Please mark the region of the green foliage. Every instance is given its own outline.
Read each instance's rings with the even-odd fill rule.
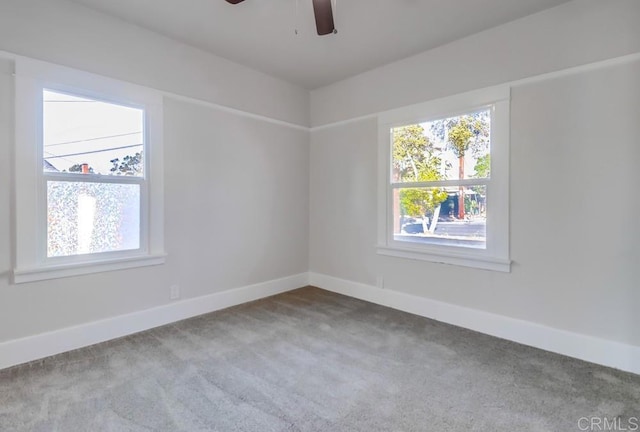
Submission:
[[[402,214],[414,217],[431,216],[433,213],[436,207],[446,200],[448,196],[447,192],[441,188],[435,188],[425,189],[411,188],[409,189],[402,189],[400,192],[400,204]]]
[[[491,167],[490,154],[488,153],[478,157],[474,169],[474,178],[490,178],[490,165]]]
[[[465,209],[465,213],[470,214],[477,214],[479,210],[479,204],[475,197],[472,198],[471,196],[467,195],[465,195],[464,200]]]
[[[113,164],[113,166],[110,171],[117,175],[136,175],[142,173],[143,169],[143,156],[142,152],[137,152],[134,156],[129,155],[125,156],[121,162],[118,157],[109,161]]]
[[[424,133],[424,129],[419,125],[410,125],[393,129],[393,162],[394,174],[397,181],[418,181],[421,174],[426,171],[437,171],[440,160],[433,156],[433,145],[428,140]]]
[[[419,125],[410,125],[393,129],[393,169],[394,181],[414,182],[443,180],[443,176],[440,172],[441,159],[434,155],[433,145],[425,135],[423,127]],[[434,209],[448,197],[442,188],[418,189],[400,189],[400,200],[401,214],[419,217],[433,213]]]
[[[480,156],[476,159],[476,163],[474,167],[474,171],[473,178],[483,179],[491,177],[490,176],[491,160],[490,153]],[[481,195],[485,195],[485,186],[481,186],[477,185],[470,188],[475,192]]]
[[[82,173],[82,168],[83,164],[73,164],[68,170],[68,172],[73,173]],[[89,173],[94,173],[94,169],[91,167],[89,167]]]
[[[481,146],[486,143],[489,136],[489,122],[482,116],[478,114],[474,115],[465,115],[449,119],[447,120],[448,134],[448,144],[456,156],[460,158],[464,157],[470,149],[478,151]]]

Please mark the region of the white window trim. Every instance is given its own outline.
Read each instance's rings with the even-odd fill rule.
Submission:
[[[159,92],[132,84],[36,60],[21,57],[15,59],[15,221],[16,225],[14,283],[21,283],[160,264],[165,260],[164,244],[163,121],[163,97]],[[55,258],[46,258],[46,212],[44,184],[45,176],[42,167],[42,89],[46,89],[95,98],[101,100],[143,108],[145,112],[146,139],[148,144],[145,148],[145,179],[148,187],[141,189],[141,248],[134,251],[123,251]],[[94,176],[101,182],[109,182],[108,176]],[[54,177],[69,179],[69,175],[62,174]]]
[[[510,86],[497,86],[469,92],[383,112],[378,115],[378,239],[377,250],[378,254],[403,258],[413,259],[506,272],[510,272],[511,262],[509,256],[509,174]],[[413,243],[394,240],[393,232],[393,219],[391,177],[391,146],[392,140],[390,130],[394,127],[425,122],[464,113],[488,106],[492,108],[491,146],[491,179],[481,181],[487,185],[487,195],[488,207],[486,249],[479,249],[451,246]]]

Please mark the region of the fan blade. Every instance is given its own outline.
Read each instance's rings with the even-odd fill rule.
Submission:
[[[334,24],[331,0],[313,0],[313,5],[314,11],[317,30],[318,35],[326,35],[335,32],[335,26]]]
[[[245,0],[225,0],[229,3],[233,4],[237,4]]]

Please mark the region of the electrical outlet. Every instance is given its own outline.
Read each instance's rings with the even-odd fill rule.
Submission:
[[[170,288],[170,298],[171,300],[175,300],[180,298],[180,287],[177,285],[172,285]]]
[[[376,284],[377,282],[377,288],[382,289],[384,289],[384,280],[383,276],[378,276],[377,279]]]

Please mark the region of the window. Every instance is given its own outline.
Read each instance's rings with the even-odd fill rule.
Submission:
[[[16,265],[13,278],[16,283],[147,265],[164,263],[162,215],[162,98],[150,90],[82,72],[25,59],[18,59],[16,63]]]
[[[47,258],[141,249],[141,198],[148,187],[144,175],[144,110],[62,93],[43,90],[43,180],[46,190]]]
[[[508,206],[509,88],[491,88],[387,112],[379,115],[381,181],[380,186],[379,244],[378,251],[382,254],[504,271],[509,271],[508,237],[509,229]]]

